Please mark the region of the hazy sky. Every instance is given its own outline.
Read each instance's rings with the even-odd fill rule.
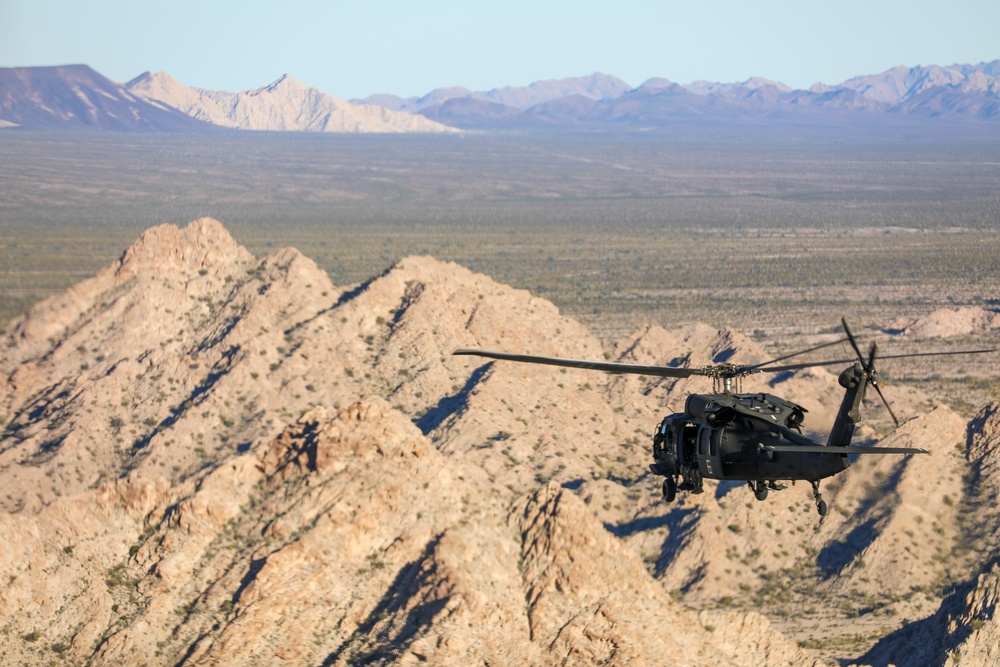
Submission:
[[[338,97],[349,98],[384,92],[406,96],[423,94],[437,87],[458,85],[477,90],[599,72],[616,75],[635,87],[650,77],[664,77],[682,84],[697,80],[732,82],[759,75],[801,89],[817,82],[834,84],[856,75],[877,73],[898,65],[973,63],[1000,59],[1000,0],[848,0],[807,2],[802,0],[607,0],[475,2],[471,0],[304,0],[219,2],[214,0],[128,1],[96,0],[0,0],[0,68],[84,63],[122,83],[146,71],[166,71],[187,86],[235,91],[266,85],[284,73]]]

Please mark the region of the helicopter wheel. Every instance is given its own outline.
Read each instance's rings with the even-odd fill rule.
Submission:
[[[669,476],[664,479],[662,487],[662,495],[665,502],[671,503],[676,499],[677,485],[673,477]]]
[[[755,482],[750,482],[750,487],[754,493],[757,500],[760,501],[764,501],[768,496],[768,488],[765,483],[759,481]]]
[[[828,509],[827,503],[823,500],[819,488],[819,481],[818,480],[811,482],[814,498],[816,504],[817,510],[820,516],[823,517],[827,515]]]

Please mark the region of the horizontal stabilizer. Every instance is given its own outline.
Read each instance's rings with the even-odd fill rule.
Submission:
[[[903,455],[916,454],[930,454],[927,450],[919,448],[887,447],[828,446],[818,445],[761,445],[763,450],[772,452],[841,454],[899,454]]]

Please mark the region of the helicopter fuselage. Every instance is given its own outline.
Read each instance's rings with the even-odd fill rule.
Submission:
[[[827,453],[787,451],[789,444],[819,446],[798,433],[806,411],[803,407],[776,396],[759,393],[755,394],[692,394],[687,399],[684,412],[667,415],[659,424],[653,439],[653,472],[662,475],[680,475],[697,487],[700,478],[748,481],[801,480],[812,482],[835,475],[851,465],[845,453]]]
[[[850,466],[849,454],[904,454],[927,453],[923,449],[887,447],[852,447],[851,442],[865,389],[876,377],[873,367],[857,361],[841,373],[838,380],[845,393],[826,444],[817,443],[802,435],[800,428],[806,411],[802,406],[766,393],[750,394],[715,393],[688,395],[684,412],[667,415],[658,426],[653,439],[651,473],[664,476],[663,497],[671,503],[679,489],[701,494],[703,478],[746,481],[758,500],[765,500],[770,489],[781,490],[780,480],[805,480],[812,485],[814,499],[821,517],[828,509],[819,490],[819,480],[838,474]]]

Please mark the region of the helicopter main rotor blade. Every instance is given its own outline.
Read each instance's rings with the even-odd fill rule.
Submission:
[[[850,359],[827,360],[814,362],[806,362],[795,364],[779,366],[757,367],[752,368],[756,372],[777,372],[797,370],[812,367],[846,364],[852,364],[861,357]],[[913,357],[934,356],[969,354],[976,354],[996,352],[997,348],[990,349],[966,350],[955,351],[939,352],[912,353],[880,356],[879,359],[893,359]]]
[[[818,350],[845,342],[847,338],[839,338],[836,340],[825,343],[803,350],[791,353],[778,358],[748,367],[748,370],[755,371],[776,363],[782,361]]]
[[[492,351],[467,349],[454,350],[453,355],[470,355],[502,360],[601,371],[620,374],[631,374],[678,378],[686,378],[695,375],[706,375],[705,371],[700,368],[677,368],[662,366],[652,366],[633,364],[570,359],[558,357],[548,357],[516,354]]]

